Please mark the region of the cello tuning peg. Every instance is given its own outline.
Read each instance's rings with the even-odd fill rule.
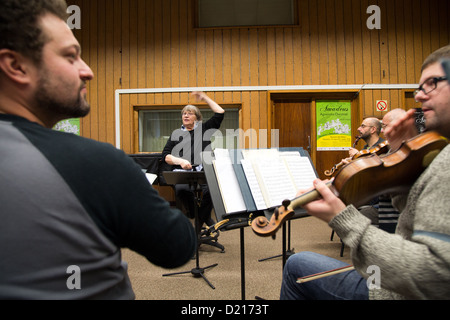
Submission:
[[[282,203],[282,204],[285,209],[286,211],[291,202],[290,200],[284,200]]]

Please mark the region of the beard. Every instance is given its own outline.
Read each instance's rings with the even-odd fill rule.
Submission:
[[[63,83],[56,86],[52,86],[47,75],[44,73],[38,83],[37,90],[35,97],[36,102],[39,109],[50,117],[60,120],[72,118],[79,118],[88,115],[90,111],[90,106],[86,99],[86,95],[81,95],[81,91],[85,86],[84,82],[81,83],[76,96],[73,94],[65,94],[65,92],[57,89],[63,87],[70,88],[70,86]]]

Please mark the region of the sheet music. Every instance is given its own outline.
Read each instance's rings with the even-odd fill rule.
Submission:
[[[213,160],[213,166],[215,170],[224,205],[226,213],[229,213],[247,211],[246,207],[232,164],[231,159],[226,157],[219,157],[219,159]]]
[[[145,175],[150,184],[152,185],[155,180],[156,180],[157,176],[156,174],[149,173],[145,173]]]
[[[263,196],[265,197],[266,203],[269,208],[273,207],[280,206],[283,200],[288,199],[292,199],[296,196],[297,191],[287,168],[283,161],[279,157],[277,162],[275,159],[261,159],[253,163],[257,177],[259,177],[259,181],[262,189]]]
[[[311,188],[313,185],[313,180],[316,179],[316,175],[310,162],[309,158],[300,156],[299,152],[281,152],[280,155],[286,163],[288,169],[290,173],[293,178],[296,189],[299,190]]]
[[[242,158],[241,163],[243,169],[249,186],[257,209],[262,210],[267,209],[267,205],[266,204],[262,193],[256,176],[251,162],[247,160],[243,159]]]
[[[266,210],[264,209],[280,206],[283,200],[295,198],[298,191],[312,187],[312,182],[317,177],[308,156],[301,156],[300,152],[296,151],[280,151],[277,149],[253,149],[251,150],[239,150],[242,154],[242,159],[239,157],[242,170],[250,192],[257,210]],[[225,209],[226,213],[244,212],[248,210],[245,203],[239,182],[237,178],[233,162],[230,152],[238,150],[215,149],[214,154],[215,158],[212,162]]]

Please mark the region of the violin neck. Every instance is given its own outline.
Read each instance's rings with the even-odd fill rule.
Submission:
[[[293,199],[290,204],[288,208],[288,209],[293,210],[310,202],[318,199],[320,196],[319,192],[315,189],[312,190],[307,192]],[[326,185],[331,188],[332,184],[332,181],[327,181]]]

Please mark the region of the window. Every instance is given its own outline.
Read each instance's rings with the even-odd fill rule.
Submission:
[[[148,110],[144,109],[139,110],[139,152],[162,152],[167,141],[173,131],[181,126],[181,109],[172,108],[163,110],[159,109]],[[226,114],[218,133],[213,135],[211,149],[220,148],[237,148],[238,144],[239,112],[239,108],[226,108]],[[201,109],[202,115],[204,121],[208,120],[214,113],[209,109]]]
[[[297,19],[296,0],[197,0],[197,27],[201,28],[220,27],[259,26],[290,25],[297,25]]]

